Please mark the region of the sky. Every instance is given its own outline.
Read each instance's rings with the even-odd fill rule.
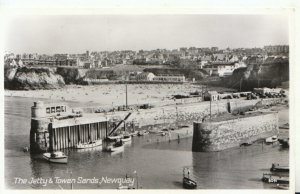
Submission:
[[[209,47],[216,46],[220,48],[239,48],[262,47],[266,45],[288,44],[289,40],[288,21],[288,15],[189,15],[184,15],[38,15],[40,16],[29,15],[15,16],[7,20],[7,24],[5,30],[5,51],[17,53],[37,53],[44,54],[67,53],[83,53],[87,50],[94,51],[133,50],[169,49],[176,49],[182,47]]]

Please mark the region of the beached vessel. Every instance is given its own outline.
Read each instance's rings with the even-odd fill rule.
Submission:
[[[274,143],[278,141],[278,139],[276,135],[274,135],[274,136],[266,138],[265,142],[268,143]]]
[[[98,140],[85,143],[78,143],[78,144],[74,146],[74,148],[79,149],[83,149],[96,147],[102,145],[102,140],[100,139]]]
[[[49,152],[43,154],[43,157],[48,161],[54,163],[59,163],[66,164],[68,159],[68,155],[67,157],[63,152],[58,151],[56,152],[49,153]]]

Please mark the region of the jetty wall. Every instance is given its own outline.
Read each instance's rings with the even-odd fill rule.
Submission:
[[[106,138],[107,134],[108,124],[107,119],[96,114],[87,114],[83,116],[71,112],[68,107],[62,104],[45,104],[39,101],[34,103],[34,106],[32,106],[31,120],[30,141],[30,149],[31,153],[39,153],[49,151],[59,150],[67,148],[73,147],[79,143],[86,143]]]
[[[126,122],[127,127],[131,127],[134,125],[131,123],[135,123],[135,128],[150,128],[154,126],[167,127],[174,127],[179,124],[182,125],[192,125],[194,121],[201,121],[206,118],[207,119],[211,113],[213,117],[221,114],[228,113],[238,112],[243,111],[247,111],[252,108],[258,106],[262,106],[274,104],[281,103],[283,99],[259,99],[251,100],[236,99],[228,100],[215,101],[210,104],[209,100],[197,103],[181,103],[172,105],[157,107],[149,109],[141,109],[132,111],[121,111],[109,113],[104,114],[106,117],[111,118],[115,117],[121,119],[125,118],[126,115],[130,112],[132,113]],[[101,112],[96,114],[102,114]]]
[[[220,121],[194,122],[193,143],[192,150],[196,152],[203,151],[203,152],[210,151],[218,151],[234,147],[239,146],[243,143],[252,142],[262,138],[266,138],[278,134],[278,112],[271,112],[269,113],[264,113],[258,114],[254,116],[249,115],[241,117],[237,116],[235,118],[228,120]]]

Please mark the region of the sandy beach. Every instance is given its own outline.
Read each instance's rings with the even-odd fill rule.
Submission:
[[[123,84],[110,84],[106,85],[92,85],[88,86],[70,85],[65,86],[64,88],[52,90],[33,90],[27,91],[5,90],[5,96],[21,97],[36,98],[42,98],[55,100],[70,101],[80,102],[103,105],[124,105],[126,102],[126,86]],[[138,104],[160,102],[168,99],[174,95],[178,94],[183,95],[187,95],[191,92],[200,91],[202,90],[202,86],[198,85],[186,84],[128,84],[127,88],[128,92],[128,104]]]

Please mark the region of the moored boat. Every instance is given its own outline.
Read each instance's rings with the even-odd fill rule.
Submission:
[[[140,131],[138,132],[138,136],[143,136],[149,134],[149,132],[145,130]]]
[[[78,143],[78,144],[74,146],[74,148],[79,149],[83,149],[96,147],[102,145],[102,141],[101,139],[99,140],[93,141],[85,143]]]
[[[124,145],[122,141],[121,141],[114,143],[114,144],[107,147],[107,151],[112,152],[124,151]]]
[[[188,189],[196,189],[197,187],[197,182],[191,179],[190,178],[190,172],[188,168],[184,168],[183,171],[183,188]],[[187,170],[187,177],[185,171]]]
[[[63,152],[58,151],[56,152],[49,153],[49,152],[43,154],[43,157],[48,161],[54,163],[59,163],[66,164],[68,159],[68,155],[67,157]]]
[[[276,188],[286,190],[290,189],[289,188],[289,184],[278,184],[277,183]]]
[[[270,171],[276,172],[274,171],[279,172],[289,172],[289,166],[280,166],[279,164],[273,163],[271,169],[270,167]]]
[[[135,131],[129,134],[129,135],[133,137],[138,135],[138,131]]]
[[[109,136],[107,137],[108,139],[113,141],[116,140],[121,139],[123,137],[121,135],[117,135],[115,136]]]
[[[183,187],[187,189],[196,189],[197,187],[197,183],[193,180],[187,177],[183,177]]]
[[[278,139],[279,142],[283,149],[284,148],[289,148],[289,138],[285,139]]]
[[[123,143],[128,142],[132,141],[131,140],[131,136],[129,135],[124,135],[122,139],[121,137],[121,140]]]
[[[276,175],[274,174],[263,174],[262,181],[268,183],[284,184],[289,184],[289,177]]]

